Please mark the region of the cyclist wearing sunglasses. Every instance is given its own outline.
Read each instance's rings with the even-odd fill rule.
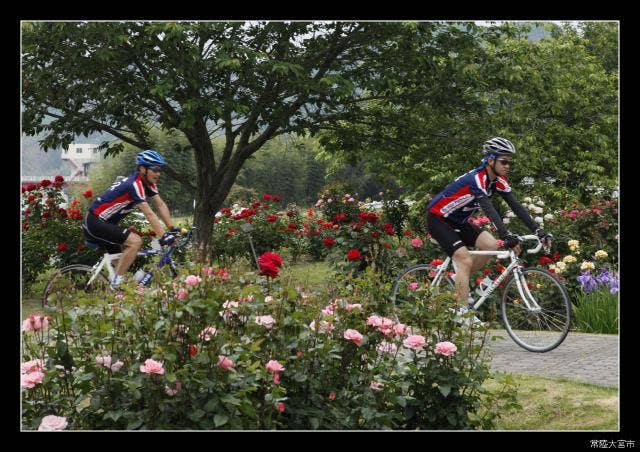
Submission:
[[[455,279],[457,299],[463,306],[458,313],[466,312],[466,301],[469,297],[469,278],[472,273],[484,267],[491,256],[471,256],[467,247],[474,247],[479,250],[498,250],[498,243],[491,234],[468,221],[471,215],[481,208],[496,228],[506,247],[513,248],[516,253],[520,252],[518,237],[508,231],[491,201],[492,195],[497,192],[505,201],[518,218],[550,246],[552,236],[537,225],[525,209],[516,199],[506,177],[509,171],[514,166],[515,146],[508,140],[497,136],[485,142],[482,149],[484,156],[480,166],[456,179],[433,198],[427,207],[427,227],[431,235],[453,260],[457,268]]]
[[[98,246],[106,249],[110,253],[117,253],[122,252],[115,269],[116,275],[111,284],[114,288],[121,283],[124,275],[128,270],[135,259],[142,243],[141,237],[127,228],[122,227],[117,224],[137,206],[142,211],[156,233],[160,238],[160,244],[165,245],[173,243],[176,239],[175,233],[180,229],[174,228],[169,210],[165,202],[160,197],[156,184],[159,180],[162,168],[166,163],[161,154],[154,150],[145,150],[136,155],[136,168],[128,177],[118,181],[92,202],[84,219],[82,227],[85,238],[89,246]],[[158,212],[157,216],[147,202],[147,197],[153,201]],[[166,232],[159,219],[158,215],[170,231]]]

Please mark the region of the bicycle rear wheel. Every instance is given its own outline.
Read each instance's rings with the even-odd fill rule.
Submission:
[[[426,289],[431,289],[433,275],[436,270],[432,266],[425,264],[421,264],[406,269],[394,282],[389,297],[394,306],[394,313],[405,303],[414,303],[422,296],[422,292]],[[455,286],[454,282],[449,276],[445,276],[440,279],[439,288],[444,288],[454,290]]]
[[[537,268],[522,269],[522,282],[527,285],[529,291],[539,306],[540,310],[531,310],[527,308],[517,287],[516,275],[512,275],[505,287],[501,304],[501,314],[507,332],[518,345],[532,352],[546,352],[555,348],[563,342],[569,331],[572,317],[570,298],[565,288],[559,280],[546,270]]]
[[[93,273],[93,268],[85,265],[72,265],[63,268],[53,276],[46,286],[44,291],[42,300],[43,308],[46,306],[54,306],[67,308],[78,304],[85,300],[90,296],[96,296],[102,300],[110,290],[109,280],[103,275],[99,274],[89,285],[89,281]]]

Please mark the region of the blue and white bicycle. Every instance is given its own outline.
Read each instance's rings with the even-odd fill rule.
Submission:
[[[90,295],[105,296],[113,290],[110,285],[115,275],[114,263],[119,259],[122,253],[106,254],[93,266],[74,264],[63,267],[51,278],[44,290],[42,301],[43,306],[60,306],[63,300],[78,300],[84,298],[83,295]],[[190,241],[194,228],[191,229],[183,233],[178,233],[178,240],[170,245],[163,247],[156,241],[152,241],[151,249],[140,250],[137,256],[161,255],[156,267],[157,270],[167,267],[172,277],[178,276],[176,266],[171,256],[175,251],[186,246]],[[140,269],[133,278],[142,286],[149,285],[153,276],[153,270],[144,271]],[[97,246],[87,242],[88,246]]]

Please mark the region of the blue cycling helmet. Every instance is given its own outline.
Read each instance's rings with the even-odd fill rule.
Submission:
[[[136,161],[136,165],[153,166],[164,166],[166,163],[164,159],[161,154],[154,150],[145,150],[137,154]]]

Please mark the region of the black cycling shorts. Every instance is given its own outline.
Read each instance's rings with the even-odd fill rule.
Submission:
[[[427,215],[427,228],[433,239],[435,239],[448,256],[452,256],[457,249],[465,246],[470,247],[474,247],[478,237],[483,231],[477,226],[467,222],[460,226],[455,226],[451,224],[444,218],[429,212]]]
[[[85,238],[88,242],[92,242],[97,244],[111,254],[122,252],[122,246],[131,232],[128,228],[124,228],[115,224],[109,223],[102,220],[96,215],[88,212],[83,221],[82,228]]]

